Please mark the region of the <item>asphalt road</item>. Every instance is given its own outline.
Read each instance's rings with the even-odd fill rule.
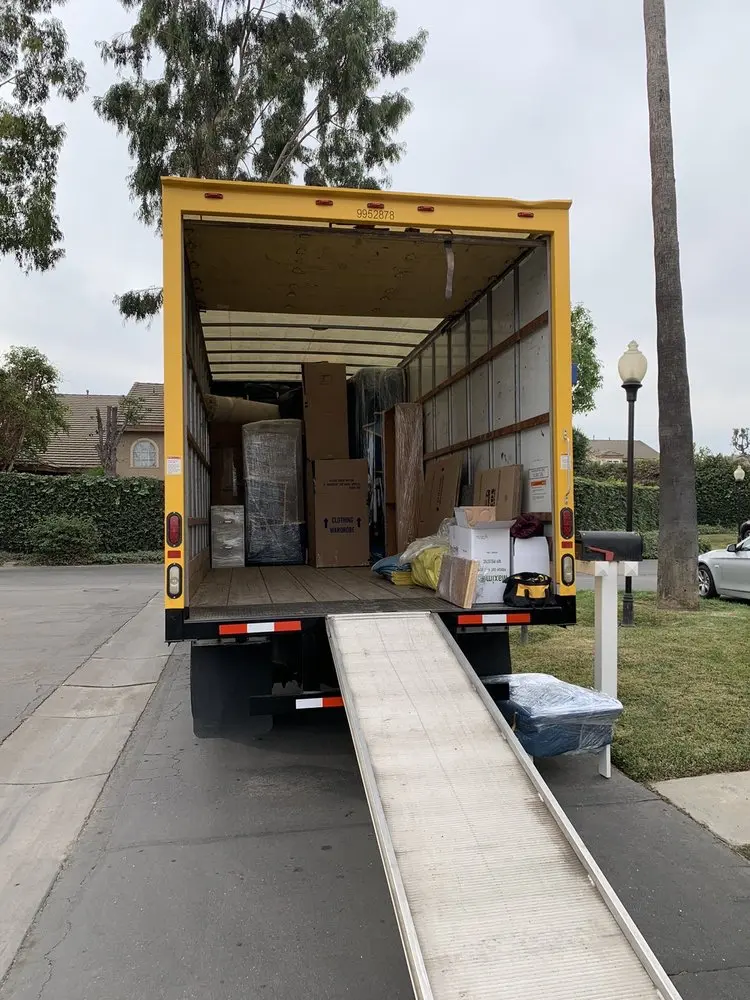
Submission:
[[[261,740],[196,742],[191,733],[186,656],[181,652],[173,656],[73,852],[38,917],[0,994],[0,1000],[127,1000],[144,997],[154,1000],[346,1000],[409,1000],[413,997],[343,714],[300,712]],[[750,864],[652,792],[617,774],[610,783],[598,778],[594,760],[560,759],[543,764],[543,773],[686,1000],[746,1000],[750,992]]]
[[[161,589],[162,573],[161,566],[0,568],[0,692],[0,743],[81,664]]]

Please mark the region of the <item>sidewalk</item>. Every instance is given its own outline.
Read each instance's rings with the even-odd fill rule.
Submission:
[[[594,758],[561,758],[537,762],[542,774],[685,1000],[747,1000],[750,993],[750,862],[717,839],[710,832],[650,790],[615,771],[611,780],[598,779]]]

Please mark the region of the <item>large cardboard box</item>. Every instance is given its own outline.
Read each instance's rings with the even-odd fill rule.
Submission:
[[[443,459],[434,461],[427,466],[421,500],[417,532],[417,537],[425,537],[435,533],[444,519],[453,516],[459,493],[462,468],[462,456],[452,455]]]
[[[475,485],[474,504],[478,506],[490,506],[495,508],[497,521],[514,520],[520,515],[522,503],[523,469],[521,465],[509,465],[481,471]]]
[[[368,478],[367,460],[334,459],[307,462],[307,494],[309,561],[315,567],[349,567],[369,565]]]
[[[460,558],[477,561],[479,565],[475,603],[482,604],[502,603],[507,579],[511,574],[511,538],[510,533],[511,521],[500,522],[496,521],[472,528],[454,526],[450,527],[450,541],[452,553]]]
[[[346,365],[324,362],[302,364],[302,374],[304,401],[304,422],[306,455],[308,460],[349,459],[349,438],[347,406]]]

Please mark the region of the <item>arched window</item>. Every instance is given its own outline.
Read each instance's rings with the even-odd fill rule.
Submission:
[[[132,444],[131,453],[131,468],[148,469],[157,468],[159,463],[158,456],[158,450],[156,445],[151,439],[139,439]]]

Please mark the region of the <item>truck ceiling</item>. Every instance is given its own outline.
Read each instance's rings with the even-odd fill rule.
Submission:
[[[465,308],[520,257],[539,242],[527,233],[478,233],[370,225],[300,224],[188,216],[184,218],[185,255],[202,327],[212,376],[218,380],[277,379],[292,381],[300,379],[302,361],[332,361],[346,364],[349,374],[364,366],[395,366],[405,359],[432,331]]]

